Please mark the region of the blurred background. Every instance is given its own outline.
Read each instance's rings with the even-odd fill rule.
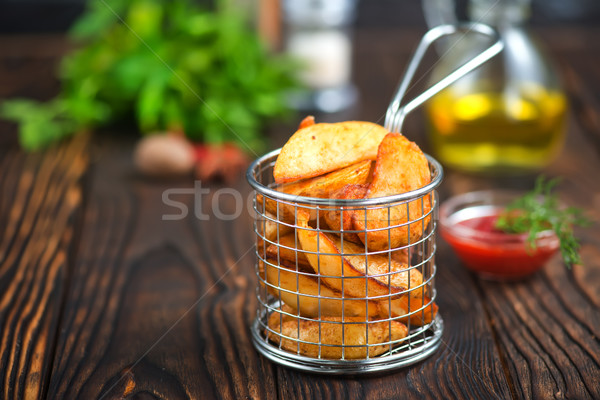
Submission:
[[[536,171],[548,165],[560,151],[565,137],[565,117],[568,107],[561,81],[559,64],[543,43],[557,30],[569,33],[569,27],[596,26],[600,20],[600,2],[592,0],[455,0],[361,0],[303,1],[261,0],[200,1],[114,0],[0,0],[0,38],[4,61],[0,67],[0,98],[3,102],[2,142],[13,141],[19,131],[20,145],[31,150],[42,148],[74,132],[118,126],[130,133],[173,133],[185,136],[194,145],[183,149],[193,161],[210,160],[196,169],[196,175],[208,180],[227,166],[213,167],[214,159],[227,158],[240,171],[249,158],[283,144],[301,118],[311,113],[321,122],[361,119],[383,123],[382,117],[395,88],[389,84],[400,79],[408,60],[407,48],[414,48],[429,25],[472,19],[498,27],[507,44],[504,54],[476,75],[451,88],[407,120],[407,135],[449,167],[474,172],[508,173]],[[464,40],[461,46],[437,47],[438,55],[444,54],[445,62],[427,59],[409,96],[433,81],[427,75],[439,79],[476,52],[481,44]],[[557,47],[578,46],[577,40],[561,33]],[[140,36],[135,39],[116,17],[121,18]],[[44,101],[40,103],[5,101],[22,98]]]
[[[24,33],[65,32],[80,14],[84,11],[86,0],[0,0],[0,32],[5,34]],[[356,25],[360,28],[371,27],[426,26],[420,0],[359,0]],[[597,24],[600,20],[600,2],[593,0],[533,0],[533,10],[531,22],[533,26],[540,26],[560,24]],[[466,17],[467,0],[457,0],[457,7],[461,16]],[[239,0],[243,3],[256,3],[255,7],[259,6],[259,0]]]

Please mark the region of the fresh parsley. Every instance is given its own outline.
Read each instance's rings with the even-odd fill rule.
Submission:
[[[589,222],[580,209],[572,207],[561,207],[557,194],[552,192],[559,182],[558,178],[546,180],[542,175],[536,181],[534,189],[517,199],[507,206],[496,222],[496,228],[507,233],[528,233],[528,243],[532,249],[535,249],[535,243],[537,235],[542,232],[551,229],[556,235],[560,242],[560,248],[563,260],[568,267],[572,265],[581,263],[579,252],[580,245],[573,232],[573,226],[586,226]]]
[[[142,133],[170,130],[184,132],[190,140],[211,143],[237,141],[257,152],[264,146],[263,129],[268,120],[285,115],[288,111],[285,100],[286,91],[297,86],[295,77],[299,64],[284,57],[269,53],[239,8],[227,0],[216,0],[210,10],[193,0],[110,0],[110,6],[103,0],[89,0],[86,11],[71,28],[70,37],[77,49],[62,59],[59,73],[62,85],[60,94],[50,101],[8,100],[0,107],[0,116],[18,122],[21,143],[24,148],[33,150],[44,147],[66,136],[133,116]]]

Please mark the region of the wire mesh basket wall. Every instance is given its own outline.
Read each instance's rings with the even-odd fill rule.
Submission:
[[[419,190],[380,198],[352,199],[309,198],[277,191],[273,179],[273,168],[279,149],[255,161],[248,170],[247,179],[255,190],[254,200],[256,245],[257,315],[251,327],[253,342],[259,352],[274,362],[297,369],[331,374],[354,374],[379,371],[410,365],[427,357],[439,347],[444,323],[437,311],[435,282],[436,270],[435,257],[436,247],[435,238],[438,197],[435,190],[442,180],[442,168],[438,162],[427,156],[431,173],[431,182]]]

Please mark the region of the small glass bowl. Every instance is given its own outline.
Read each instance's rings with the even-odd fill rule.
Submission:
[[[513,234],[497,231],[492,228],[496,217],[510,202],[520,196],[518,192],[495,190],[472,192],[455,196],[444,202],[440,208],[440,231],[443,237],[452,247],[465,266],[483,278],[493,280],[516,280],[529,276],[538,270],[555,254],[559,247],[559,241],[553,231],[549,230],[541,232],[537,235],[534,249],[528,244],[528,233],[520,234]]]

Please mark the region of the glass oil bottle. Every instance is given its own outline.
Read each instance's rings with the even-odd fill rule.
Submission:
[[[504,51],[486,64],[461,79],[431,99],[425,106],[429,129],[429,136],[434,152],[443,163],[453,168],[475,172],[496,173],[522,172],[540,169],[552,161],[560,150],[564,141],[567,100],[561,89],[558,77],[550,60],[523,26],[529,12],[529,0],[470,0],[470,19],[491,25],[498,30],[504,42]],[[432,75],[434,81],[445,75],[483,46],[482,38],[467,35],[446,44],[444,51],[447,56],[442,56]]]

